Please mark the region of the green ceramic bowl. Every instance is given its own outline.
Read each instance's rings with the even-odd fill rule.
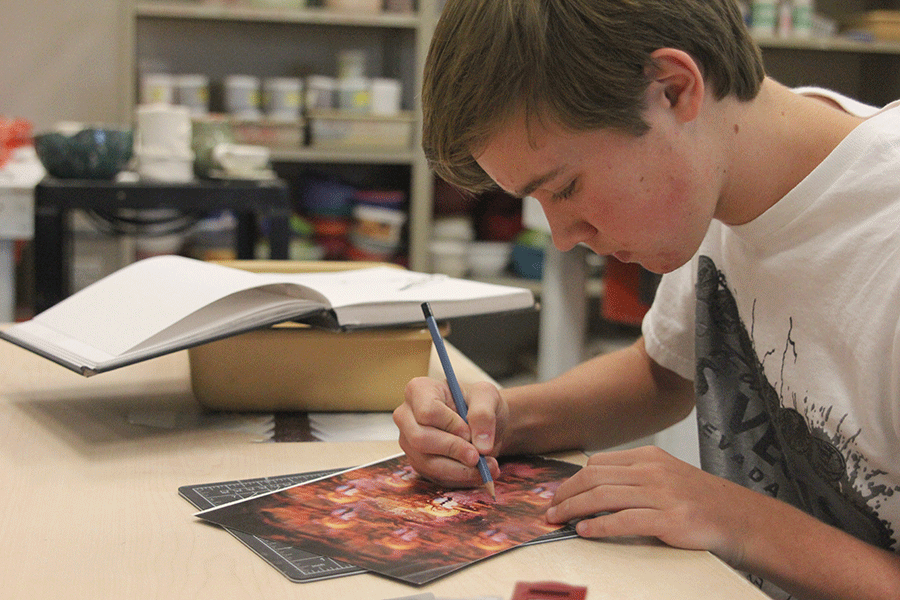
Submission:
[[[98,179],[112,179],[122,170],[131,158],[133,150],[133,133],[128,129],[86,128],[72,134],[53,132],[36,135],[34,141],[36,153],[49,174],[57,178]]]

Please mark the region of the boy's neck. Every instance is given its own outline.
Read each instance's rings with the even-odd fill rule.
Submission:
[[[750,102],[723,101],[722,108],[726,116],[721,133],[725,138],[723,147],[728,149],[728,174],[715,217],[727,225],[740,225],[751,221],[776,203],[818,166],[863,119],[848,114],[823,99],[800,96],[771,79],[766,79],[757,98]]]

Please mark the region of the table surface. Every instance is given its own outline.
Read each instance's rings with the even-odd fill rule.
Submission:
[[[118,599],[171,598],[213,599],[302,597],[379,600],[432,591],[438,597],[469,598],[488,595],[508,600],[517,581],[558,581],[588,586],[588,598],[706,599],[712,596],[732,599],[766,598],[743,578],[709,553],[673,549],[649,540],[596,541],[579,539],[517,549],[466,568],[420,589],[370,574],[300,584],[292,583],[225,532],[196,520],[193,507],[177,495],[181,485],[269,476],[360,464],[398,452],[396,442],[309,443],[260,443],[250,434],[173,418],[169,426],[138,424],[132,416],[149,411],[162,415],[196,414],[196,403],[191,393],[186,352],[181,352],[86,379],[12,345],[0,342],[0,428],[0,480],[5,488],[0,503],[0,577],[6,598]],[[456,351],[453,359],[462,382],[484,375]]]

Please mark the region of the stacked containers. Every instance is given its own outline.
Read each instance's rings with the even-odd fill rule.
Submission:
[[[403,229],[408,218],[404,210],[405,194],[399,191],[384,191],[366,190],[357,192],[355,199],[356,203],[353,209],[353,225],[350,235],[350,246],[348,250],[348,258],[355,260],[380,261],[393,261],[402,247]]]
[[[334,181],[322,179],[311,179],[304,182],[302,193],[302,202],[304,210],[313,228],[313,237],[315,242],[322,250],[323,258],[327,260],[341,260],[347,258],[348,236],[351,226],[351,216],[356,188]]]

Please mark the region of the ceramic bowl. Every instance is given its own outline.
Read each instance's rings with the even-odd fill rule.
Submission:
[[[37,135],[34,139],[35,150],[44,167],[50,175],[58,178],[73,179],[112,179],[121,171],[132,157],[133,147],[133,133],[128,129],[86,128],[71,134],[60,132],[50,132]]]
[[[512,248],[512,244],[508,242],[476,241],[468,244],[468,267],[473,275],[487,277],[498,276],[504,273],[509,264]]]

